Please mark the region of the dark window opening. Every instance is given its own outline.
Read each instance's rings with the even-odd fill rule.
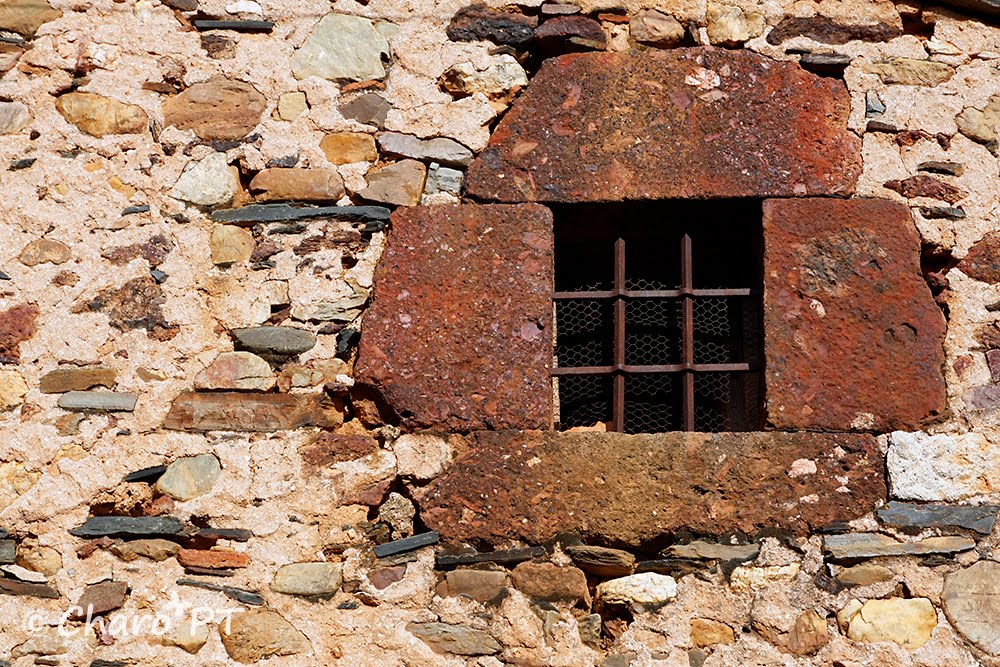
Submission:
[[[606,424],[608,430],[630,433],[670,431],[756,431],[764,426],[762,304],[761,202],[746,200],[718,200],[706,202],[682,201],[604,205],[575,205],[555,208],[555,281],[556,355],[554,370],[560,429]]]

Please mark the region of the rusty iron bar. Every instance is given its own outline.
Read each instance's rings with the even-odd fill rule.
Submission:
[[[626,282],[625,267],[626,255],[624,238],[620,237],[615,241],[615,262],[614,283],[615,291],[619,294],[615,301],[614,323],[615,327],[614,355],[616,367],[623,367],[625,363],[626,323],[625,299],[620,295],[625,291]],[[614,402],[613,413],[613,431],[618,432],[624,432],[625,402],[625,377],[624,373],[616,371],[614,375],[613,398]]]
[[[694,373],[690,368],[694,363],[694,324],[693,301],[689,293],[682,297],[682,363],[689,368],[682,371],[683,403],[683,431],[695,431],[695,406]],[[692,238],[686,234],[682,237],[681,248],[681,289],[689,292],[693,288],[692,251]]]

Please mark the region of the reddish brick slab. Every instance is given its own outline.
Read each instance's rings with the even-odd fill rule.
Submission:
[[[883,461],[874,437],[866,434],[779,433],[673,433],[633,435],[606,433],[507,432],[476,432],[467,452],[440,478],[418,493],[418,503],[422,520],[445,539],[455,541],[482,539],[497,543],[514,538],[538,544],[563,531],[577,531],[593,541],[637,547],[682,529],[712,536],[739,530],[751,534],[765,528],[778,528],[802,535],[830,523],[854,519],[871,511],[886,498]]]
[[[481,199],[508,202],[615,201],[637,199],[843,195],[853,192],[861,167],[859,139],[846,130],[850,104],[843,81],[819,77],[790,62],[780,62],[743,50],[685,48],[662,51],[573,54],[547,60],[495,131],[489,146],[470,167],[466,182],[467,194]]]
[[[890,201],[874,199],[767,200],[764,205],[765,271],[765,335],[768,420],[776,427],[790,429],[871,430],[875,431],[912,430],[945,408],[945,385],[942,372],[945,320],[920,272],[920,242],[908,208]]]
[[[392,215],[388,246],[376,270],[373,302],[364,319],[355,379],[377,390],[408,428],[442,428],[459,431],[498,428],[547,428],[551,422],[551,393],[549,373],[552,356],[552,215],[542,205],[462,205],[402,208]]]

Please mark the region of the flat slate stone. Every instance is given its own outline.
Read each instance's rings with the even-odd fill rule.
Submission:
[[[257,606],[263,606],[265,602],[264,598],[259,594],[248,590],[232,587],[219,585],[201,581],[188,579],[180,579],[175,582],[179,585],[199,588],[223,593],[226,597],[248,605]]]
[[[331,219],[345,221],[368,222],[384,222],[390,218],[390,209],[378,206],[296,206],[289,204],[280,203],[278,204],[257,204],[238,208],[213,211],[210,216],[213,221],[242,226],[251,226],[258,223],[281,222],[316,219]]]
[[[871,512],[885,497],[884,461],[874,437],[862,434],[806,433],[671,433],[632,435],[591,432],[570,433],[505,431],[473,433],[467,452],[454,461],[446,473],[418,492],[416,500],[423,522],[449,542],[481,539],[497,544],[514,538],[537,544],[563,532],[578,532],[589,541],[636,547],[683,529],[702,534],[717,534],[738,531],[751,535],[765,528],[777,528],[801,536],[834,522],[852,520]],[[794,462],[803,459],[815,462],[815,473],[790,477]]]
[[[845,561],[894,556],[948,555],[972,550],[976,545],[974,540],[962,537],[933,537],[914,542],[901,542],[889,536],[876,533],[853,533],[855,534],[832,535],[824,537],[824,549],[831,559],[837,561]]]
[[[168,465],[159,465],[138,470],[124,476],[123,482],[138,482],[155,483],[167,470]]]
[[[450,166],[467,166],[473,161],[473,152],[455,140],[444,137],[437,137],[429,139],[422,139],[412,135],[390,132],[385,132],[378,137],[378,143],[383,152],[419,160],[431,161]]]
[[[542,556],[546,553],[544,547],[525,547],[513,549],[493,551],[484,553],[438,554],[436,558],[436,567],[444,568],[481,563],[515,564],[527,561]]]
[[[695,541],[687,544],[673,545],[665,550],[664,555],[674,558],[701,560],[739,561],[743,562],[755,559],[760,551],[760,545],[756,543],[741,545],[734,545],[699,541]]]
[[[291,356],[303,353],[313,348],[316,343],[316,336],[312,331],[290,327],[268,326],[240,328],[231,331],[237,348],[260,354],[284,356]]]
[[[920,241],[907,206],[878,199],[783,199],[764,202],[764,310],[768,422],[778,429],[864,430],[868,431],[917,430],[922,423],[945,410],[944,356],[943,345],[946,321],[920,271]]]
[[[152,537],[171,537],[183,532],[184,524],[176,518],[167,516],[145,517],[97,516],[89,518],[81,527],[68,531],[74,536],[83,538],[116,537],[126,538],[137,537],[143,538]]]
[[[381,558],[413,550],[435,544],[439,541],[440,535],[434,531],[418,535],[389,542],[375,547],[374,552],[376,556]]]
[[[8,564],[16,562],[16,543],[14,540],[4,539],[0,539],[0,564]]]
[[[985,535],[992,533],[1000,506],[981,506],[926,504],[908,503],[891,500],[886,506],[877,510],[876,514],[880,522],[900,528],[920,529],[932,527],[951,527],[964,528]]]
[[[314,394],[251,394],[240,392],[219,392],[201,393],[189,392],[182,394],[175,399],[163,425],[165,429],[202,432],[218,430],[248,432],[269,432],[294,429],[306,426],[331,427],[339,425],[340,421],[325,412],[327,407],[322,396]]]
[[[197,19],[193,21],[194,27],[200,31],[215,30],[231,30],[241,32],[270,32],[273,28],[275,24],[271,21],[261,20],[213,20]]]
[[[411,623],[406,626],[409,632],[420,639],[438,653],[448,653],[469,656],[491,655],[500,651],[501,647],[498,641],[486,632],[462,626],[437,622],[429,623]]]
[[[197,531],[196,537],[211,540],[218,540],[222,539],[240,542],[246,542],[254,536],[252,531],[244,529],[204,528]]]
[[[630,553],[623,550],[587,545],[573,545],[565,549],[575,565],[585,572],[599,577],[619,577],[632,574],[635,567],[635,557]]]
[[[0,578],[0,595],[4,595],[34,597],[50,599],[56,599],[60,598],[59,592],[47,584],[43,584],[19,581],[10,579]]]
[[[552,397],[549,373],[552,356],[552,214],[538,205],[509,206],[467,204],[456,206],[432,206],[398,209],[392,217],[393,230],[376,271],[373,302],[366,313],[354,379],[378,391],[408,429],[433,427],[461,431],[489,428],[549,428]]]
[[[62,393],[72,391],[84,391],[96,386],[101,386],[109,388],[113,387],[117,375],[115,369],[105,368],[58,368],[42,376],[39,383],[39,390],[43,393]]]
[[[61,395],[58,401],[58,407],[73,411],[84,411],[105,412],[118,411],[133,412],[139,396],[134,393],[117,393],[101,391],[71,391]]]
[[[640,199],[846,195],[852,193],[861,170],[860,140],[848,131],[849,97],[843,82],[806,72],[793,62],[779,62],[745,50],[681,48],[627,53],[571,54],[546,60],[494,132],[488,147],[469,167],[465,192],[478,199],[508,202],[549,202],[618,201]]]

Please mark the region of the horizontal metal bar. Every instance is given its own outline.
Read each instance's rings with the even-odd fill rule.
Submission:
[[[754,291],[750,289],[680,289],[676,290],[625,290],[620,292],[615,290],[593,291],[581,291],[553,292],[553,300],[609,299],[618,297],[639,299],[644,298],[677,298],[685,296],[708,298],[713,297],[744,297],[753,295]]]
[[[666,373],[677,373],[685,371],[690,371],[696,373],[721,372],[748,372],[753,370],[750,364],[742,363],[718,364],[696,364],[648,365],[619,365],[572,367],[557,367],[552,369],[552,376],[601,375],[610,375],[619,372],[627,374]]]

